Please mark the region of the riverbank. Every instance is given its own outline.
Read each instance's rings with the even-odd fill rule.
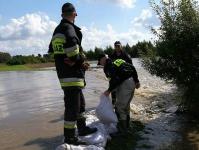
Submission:
[[[52,69],[52,67],[56,67],[55,66],[54,62],[47,62],[49,63],[44,63],[32,64],[16,65],[9,65],[2,63],[0,63],[0,71],[36,71],[45,70]],[[89,61],[90,66],[91,68],[95,68],[97,67],[96,63],[98,62],[96,61]]]
[[[12,66],[4,64],[0,64],[0,71],[36,71],[41,70],[45,68],[54,67],[54,63],[40,63],[38,64],[33,64],[17,65],[12,65]]]
[[[63,114],[64,108],[63,97],[63,93],[60,87],[56,72],[52,70],[45,70],[43,71],[22,71],[0,72],[0,133],[1,137],[0,142],[0,150],[4,150],[8,149],[15,150],[55,150],[56,147],[61,144],[63,136]],[[135,95],[131,104],[132,134],[125,139],[123,138],[112,139],[107,145],[106,150],[124,150],[160,150],[158,149],[164,150],[168,149],[177,150],[183,150],[183,148],[194,150],[198,150],[199,137],[198,126],[198,122],[190,121],[185,115],[177,115],[176,113],[178,101],[176,101],[178,92],[175,86],[149,74],[138,62],[134,60],[134,64],[138,72],[141,84],[141,88],[135,91]],[[87,87],[83,91],[85,96],[87,109],[93,109],[98,105],[100,94],[106,90],[108,86],[108,80],[105,78],[102,67],[98,69],[94,68],[86,72]]]

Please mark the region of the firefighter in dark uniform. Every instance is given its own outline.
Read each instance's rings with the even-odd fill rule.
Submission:
[[[56,28],[53,34],[53,36],[49,46],[49,53],[54,53],[55,64],[57,72],[58,77],[62,88],[64,92],[65,111],[64,116],[64,142],[68,144],[75,144],[73,145],[86,144],[83,142],[79,141],[75,134],[76,127],[77,127],[79,136],[84,136],[95,132],[98,130],[95,128],[90,128],[86,126],[86,119],[82,114],[85,110],[85,104],[83,95],[82,90],[85,86],[85,71],[89,65],[85,63],[85,56],[82,49],[81,45],[82,37],[81,29],[74,24],[75,18],[77,15],[75,8],[71,3],[65,3],[62,7],[62,19],[60,23]]]
[[[122,49],[122,45],[120,41],[116,41],[114,44],[114,49],[115,47],[114,53],[113,51],[112,55],[109,56],[113,61],[117,59],[122,59],[128,63],[132,64],[132,60],[130,55],[124,50]]]
[[[117,135],[126,134],[128,127],[129,129],[130,123],[130,103],[133,97],[135,88],[139,89],[140,85],[136,69],[133,65],[128,63],[121,59],[117,59],[114,61],[108,58],[108,56],[104,54],[100,54],[98,60],[98,65],[100,65],[104,66],[104,73],[110,77],[109,86],[109,87],[104,93],[104,95],[109,96],[110,93],[114,90],[116,90],[116,96],[117,100],[115,104],[115,111],[119,121],[117,125],[118,131]]]
[[[126,51],[122,49],[122,45],[120,41],[116,41],[114,44],[114,49],[115,47],[114,53],[113,51],[112,55],[109,56],[112,61],[114,61],[118,59],[121,59],[125,61],[130,64],[133,64],[132,61],[131,57]],[[116,101],[116,91],[112,91],[111,94],[112,100],[112,104],[115,105]],[[130,119],[130,116],[128,116],[128,119]]]

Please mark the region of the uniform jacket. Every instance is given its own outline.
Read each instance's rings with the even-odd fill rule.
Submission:
[[[112,59],[107,59],[104,68],[104,73],[110,78],[108,91],[110,91],[110,92],[116,88],[124,81],[129,78],[133,77],[135,83],[139,82],[139,81],[136,69],[135,68],[133,65],[128,63],[121,59],[117,59],[114,61],[110,60]]]
[[[53,36],[49,46],[49,53],[54,54],[55,64],[57,72],[58,77],[60,81],[61,86],[64,87],[84,87],[85,82],[84,81],[84,76],[85,72],[84,71],[81,67],[83,63],[85,58],[84,58],[82,49],[81,45],[82,37],[81,29],[72,23],[65,19],[62,19],[60,23],[56,28],[53,34]],[[74,64],[76,65],[70,66],[63,62],[65,61],[63,60],[68,59],[76,63]]]
[[[116,52],[114,51],[112,55],[110,57],[112,60],[113,61],[117,59],[122,59],[128,63],[132,64],[132,60],[129,54],[128,54],[124,51],[122,50],[120,55],[118,56]]]

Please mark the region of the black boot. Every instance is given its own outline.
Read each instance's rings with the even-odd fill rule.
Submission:
[[[117,125],[118,131],[122,133],[126,133],[127,129],[126,122],[126,120],[119,120],[118,124]]]
[[[87,145],[86,142],[81,141],[76,137],[72,137],[74,138],[65,138],[64,141],[65,144],[74,145],[78,146],[79,145]]]
[[[110,134],[111,137],[115,137],[124,136],[124,138],[127,134],[126,120],[119,120],[117,124],[117,127],[118,131],[116,133]]]
[[[84,136],[95,133],[97,130],[97,128],[91,128],[87,126],[86,125],[86,119],[83,117],[82,117],[77,120],[78,135],[80,136]]]
[[[126,126],[129,130],[130,128],[130,115],[127,115]]]
[[[80,136],[84,136],[95,133],[96,131],[97,133],[97,128],[93,128],[86,126],[86,127],[78,130],[79,137]]]
[[[75,129],[68,129],[64,128],[64,143],[74,145],[86,145],[86,142],[80,141],[79,140],[75,135]]]

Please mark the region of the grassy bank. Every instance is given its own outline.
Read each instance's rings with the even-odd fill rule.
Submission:
[[[10,66],[5,64],[0,64],[0,71],[29,71],[42,70],[42,68],[53,67],[54,67],[54,63],[43,63],[39,64],[32,64],[18,65],[14,65]]]

